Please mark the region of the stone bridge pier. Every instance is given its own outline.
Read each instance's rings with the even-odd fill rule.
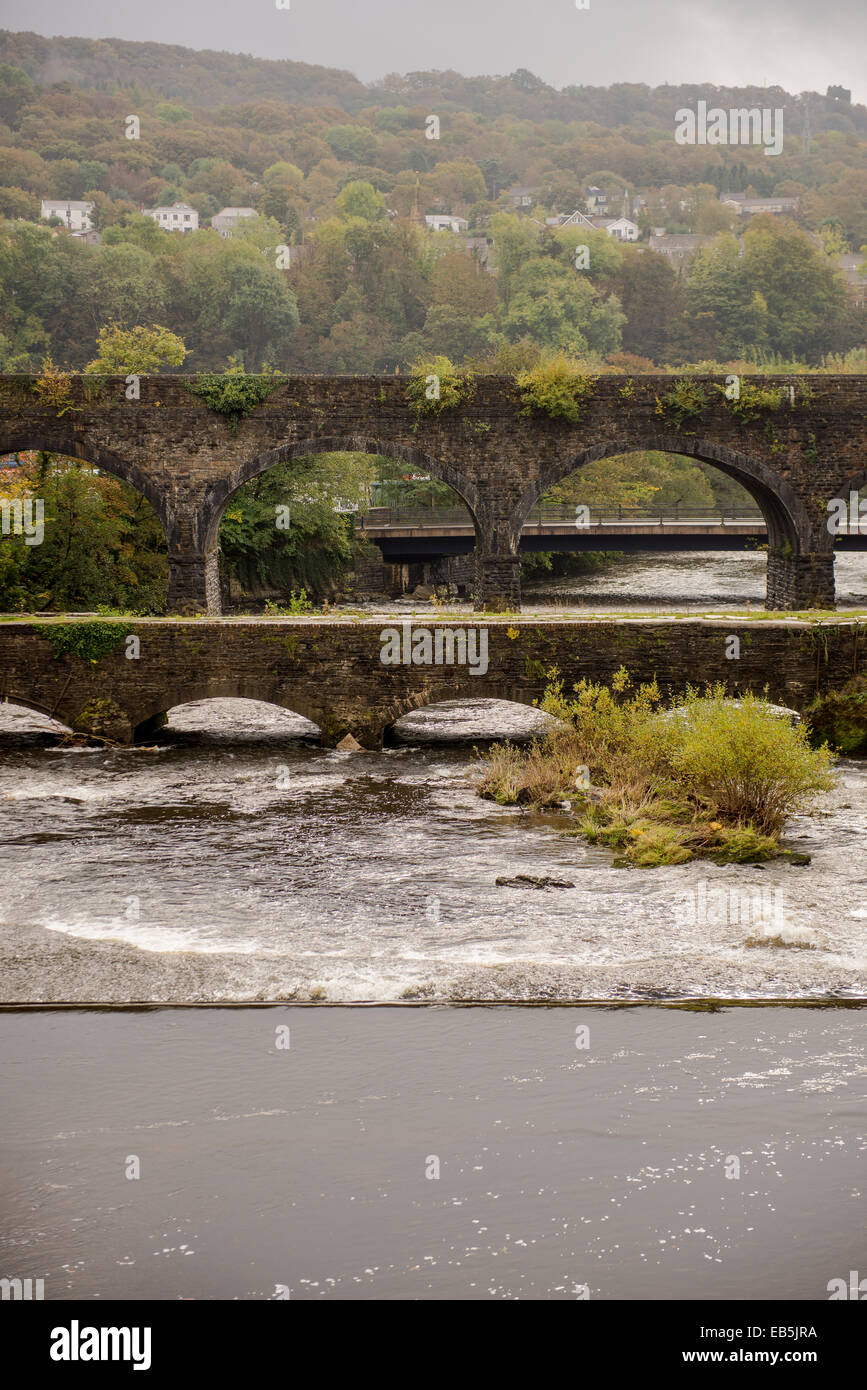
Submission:
[[[221,613],[221,597],[219,567],[219,549],[215,546],[206,552],[194,550],[170,550],[168,556],[169,574],[167,612],[182,615],[198,612],[217,614]]]

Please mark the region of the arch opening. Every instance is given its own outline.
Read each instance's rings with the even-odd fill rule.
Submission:
[[[45,746],[72,735],[72,729],[51,710],[17,694],[13,698],[0,700],[0,747],[10,748],[29,745]]]
[[[219,545],[221,604],[227,611],[265,611],[278,614],[309,611],[313,603],[395,599],[412,592],[417,598],[457,597],[470,590],[476,527],[472,509],[434,461],[416,451],[360,440],[332,439],[296,445],[250,461],[234,478],[253,472],[249,480],[238,483],[218,503],[215,488],[209,500],[210,518],[205,525],[206,545]]]
[[[765,579],[767,607],[791,606],[776,601],[771,589],[779,563],[797,563],[810,549],[811,527],[804,506],[789,484],[763,463],[706,441],[660,438],[651,449],[636,449],[634,444],[598,446],[552,466],[526,489],[514,516],[527,579],[539,581],[546,575],[598,573],[620,554],[631,558],[622,571],[631,570],[633,584],[589,582],[590,591],[608,607],[613,602],[648,606],[762,601],[761,582]],[[653,594],[653,568],[657,570],[662,593]],[[768,563],[758,564],[759,551],[768,553]],[[737,550],[751,552],[751,559],[737,558]],[[649,563],[649,570],[636,563],[638,555]]]
[[[113,609],[148,614],[165,612],[168,581],[167,543],[163,521],[144,490],[122,476],[129,469],[107,467],[102,454],[98,463],[83,455],[93,451],[77,450],[74,456],[36,447],[0,454],[0,511],[3,517],[0,538],[0,609],[11,611],[86,611]]]
[[[436,700],[414,708],[401,715],[390,727],[388,742],[392,744],[469,744],[507,739],[511,742],[526,742],[542,733],[555,722],[529,703],[522,703],[509,698],[494,695],[477,698],[470,697]]]
[[[218,689],[184,691],[165,698],[162,709],[155,710],[137,722],[133,731],[133,741],[137,743],[157,741],[171,744],[220,743],[280,744],[298,741],[311,742],[320,740],[321,730],[318,724],[298,709],[297,702],[284,703],[264,697],[261,692],[244,694],[234,681]]]

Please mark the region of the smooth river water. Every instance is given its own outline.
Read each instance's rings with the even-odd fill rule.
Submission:
[[[345,1009],[290,1007],[0,1014],[2,1134],[0,1138],[0,1263],[6,1276],[45,1279],[45,1299],[434,1299],[827,1300],[829,1282],[864,1268],[864,1010],[732,1007],[711,1015],[665,1009],[521,1008]],[[701,1320],[725,1326],[729,1315],[718,1303]],[[810,1324],[807,1310],[793,1310],[786,1323]]]

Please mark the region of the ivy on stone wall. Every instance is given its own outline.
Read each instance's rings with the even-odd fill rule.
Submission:
[[[127,630],[122,623],[93,621],[81,623],[51,623],[34,626],[37,634],[53,646],[56,659],[67,654],[95,664],[114,649],[126,638]]]
[[[413,365],[405,394],[409,407],[418,418],[426,414],[436,415],[459,406],[471,400],[475,393],[475,379],[471,372],[456,367],[447,356],[440,355],[427,360],[418,361]]]
[[[587,374],[581,365],[564,354],[558,354],[532,367],[519,372],[514,376],[522,406],[521,414],[530,415],[536,412],[543,413],[554,419],[561,418],[572,424],[578,422],[598,379]]]
[[[708,397],[701,384],[688,378],[678,379],[672,388],[661,396],[656,396],[656,414],[668,418],[673,421],[677,429],[682,428],[685,423],[697,419],[708,406]]]
[[[745,424],[750,424],[765,417],[766,421],[768,414],[782,408],[789,398],[788,390],[785,386],[771,387],[754,385],[747,380],[741,380],[737,396],[733,398],[726,397],[730,410]],[[715,384],[715,389],[726,395],[727,388]]]
[[[237,431],[240,421],[271,395],[278,386],[287,379],[281,374],[248,374],[238,370],[230,370],[224,373],[204,374],[198,377],[194,383],[184,383],[187,390],[205,401],[209,408],[226,417],[232,429]]]

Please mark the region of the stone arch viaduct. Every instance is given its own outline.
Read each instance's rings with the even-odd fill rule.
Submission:
[[[533,504],[552,485],[593,460],[635,450],[654,449],[688,455],[713,465],[741,483],[758,503],[768,527],[768,609],[830,608],[834,604],[833,536],[829,533],[827,503],[867,483],[867,377],[822,375],[749,379],[752,386],[784,387],[783,404],[748,422],[721,392],[722,378],[691,378],[703,387],[708,402],[699,415],[678,423],[666,398],[674,384],[672,376],[611,376],[597,379],[578,424],[524,412],[511,378],[478,377],[474,398],[457,408],[417,419],[407,405],[405,377],[290,377],[252,412],[233,424],[186,388],[190,379],[175,376],[141,377],[139,399],[127,400],[124,378],[72,378],[68,400],[47,404],[28,377],[0,376],[0,454],[38,448],[79,458],[129,482],[149,499],[164,524],[169,555],[169,612],[219,612],[218,533],[222,513],[235,490],[278,462],[323,451],[356,450],[396,457],[448,483],[466,503],[476,528],[476,607],[478,611],[520,608],[519,534]]]

